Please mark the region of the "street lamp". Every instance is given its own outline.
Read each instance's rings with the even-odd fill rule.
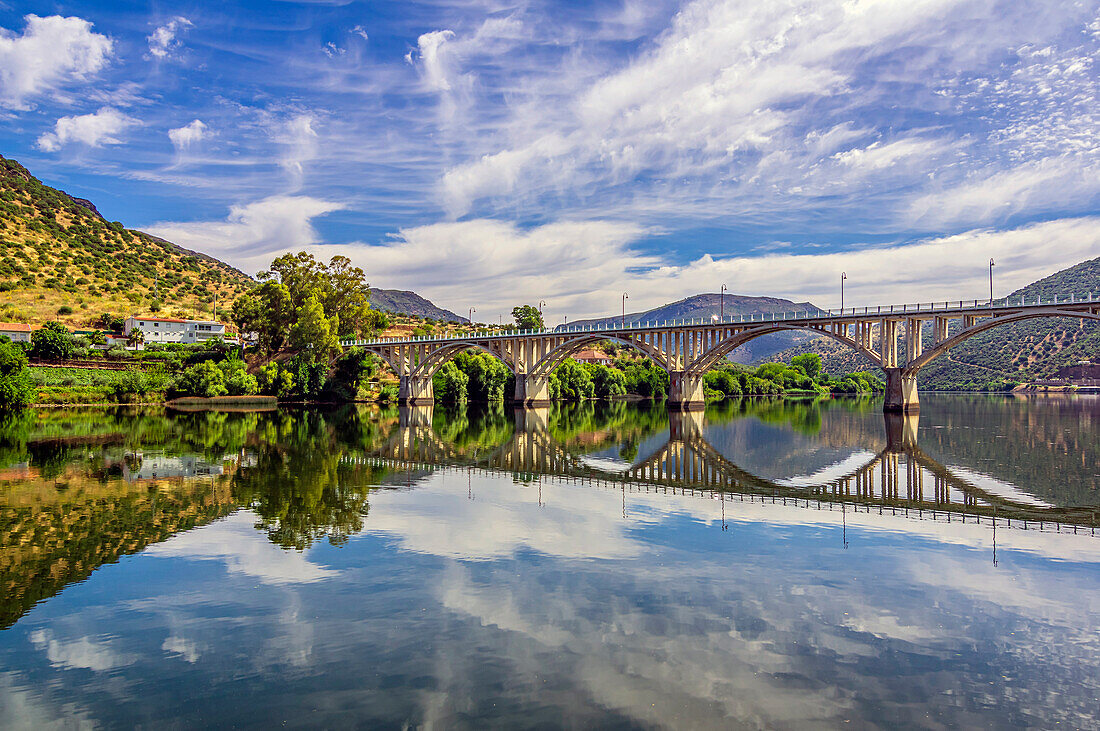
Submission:
[[[625,330],[625,303],[629,296],[627,293],[623,293],[622,298],[622,326]]]
[[[989,271],[990,293],[990,307],[994,306],[993,305],[993,268],[995,264],[994,259],[990,257],[989,264]]]
[[[474,323],[472,318],[473,314],[477,311],[476,308],[471,307],[469,310],[469,314],[468,321],[472,331],[474,328]]]
[[[842,272],[841,277],[841,303],[840,314],[843,314],[844,310],[844,282],[847,278],[846,272]]]
[[[724,320],[724,295],[727,290],[726,284],[721,284],[720,305],[720,320]]]
[[[538,306],[540,318],[540,325],[545,328],[543,321],[543,307],[548,303],[540,300]]]

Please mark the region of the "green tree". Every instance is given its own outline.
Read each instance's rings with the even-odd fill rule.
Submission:
[[[327,363],[330,357],[341,350],[338,337],[339,323],[335,317],[327,317],[320,299],[312,293],[297,310],[297,318],[290,332],[290,346],[300,352],[305,353],[314,359]]]
[[[257,379],[248,373],[244,362],[237,358],[230,358],[220,362],[218,366],[223,374],[225,387],[228,395],[252,395],[259,392]]]
[[[272,263],[268,271],[260,273],[257,277],[262,281],[278,281],[286,287],[295,308],[301,308],[311,296],[316,297],[321,304],[327,317],[334,318],[341,329],[334,334],[344,336],[356,335],[370,329],[371,323],[369,301],[370,289],[362,269],[352,265],[351,260],[343,256],[333,256],[327,266],[308,253],[300,252],[277,257]]]
[[[22,348],[9,342],[0,342],[0,413],[18,411],[34,402],[35,394],[27,368],[27,357]]]
[[[552,372],[551,379],[558,382],[558,388],[559,398],[570,401],[577,401],[592,398],[595,394],[595,388],[588,370],[569,357]]]
[[[799,367],[811,378],[815,378],[821,372],[822,362],[821,355],[814,353],[808,353],[792,357],[790,362],[792,366]]]
[[[468,398],[468,391],[469,377],[452,362],[447,362],[436,373],[433,377],[433,390],[436,398],[443,403],[458,404],[465,403]]]
[[[144,343],[145,340],[144,331],[137,327],[133,327],[127,335],[127,344],[132,347],[136,347],[136,346]]]
[[[255,340],[264,351],[269,353],[277,351],[284,344],[287,334],[295,319],[295,309],[289,289],[283,283],[272,280],[264,283],[235,300],[231,312],[231,318],[246,339]]]
[[[75,346],[72,336],[64,326],[57,322],[50,321],[31,334],[31,349],[30,356],[48,360],[61,360],[71,357]]]
[[[600,364],[587,364],[583,367],[587,369],[592,379],[594,390],[594,394],[597,398],[608,399],[626,395],[626,378],[622,371]]]
[[[213,362],[208,360],[194,364],[179,374],[172,388],[174,394],[184,396],[209,397],[221,396],[227,393],[224,372]]]
[[[542,313],[535,307],[531,305],[515,306],[512,311],[512,315],[516,323],[517,328],[521,330],[540,330],[544,328],[544,325]]]

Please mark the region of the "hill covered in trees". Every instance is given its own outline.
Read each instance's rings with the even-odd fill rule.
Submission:
[[[92,203],[43,184],[18,162],[0,156],[0,290],[3,294],[0,320],[38,322],[56,319],[75,327],[86,325],[102,312],[209,318],[216,292],[220,311],[253,285],[251,279],[242,272],[211,257],[185,249],[167,241],[104,219]]]
[[[1040,318],[995,328],[970,338],[921,370],[920,381],[922,388],[948,390],[978,390],[1053,376],[1060,368],[1085,360],[1100,358],[1100,324],[1073,318]],[[1047,298],[1100,291],[1100,258],[1085,261],[1032,283],[1011,293],[1009,299],[1024,296],[1030,300],[1040,296]],[[776,354],[773,358],[787,361],[804,352],[815,352],[822,356],[824,370],[838,374],[869,367],[860,356],[845,346],[823,337],[816,337],[811,342],[786,349]],[[931,328],[926,328],[925,347],[931,346]],[[904,336],[898,341],[904,353]]]

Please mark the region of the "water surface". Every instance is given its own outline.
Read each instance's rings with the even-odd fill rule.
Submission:
[[[497,726],[712,727],[1095,726],[1100,705],[1100,540],[1094,535],[1100,509],[1100,399],[928,395],[918,419],[885,419],[876,401],[742,400],[713,405],[702,415],[670,416],[660,405],[592,404],[535,411],[353,408],[232,413],[101,410],[38,410],[0,426],[0,727],[63,725],[476,727]]]

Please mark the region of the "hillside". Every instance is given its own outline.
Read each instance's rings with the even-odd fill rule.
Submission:
[[[626,320],[627,324],[686,319],[708,319],[719,314],[723,309],[722,294],[699,294],[643,312],[627,313]],[[746,296],[726,293],[724,297],[724,311],[726,315],[756,315],[784,312],[804,311],[819,312],[819,308],[808,302],[797,303],[782,298]],[[806,333],[793,332],[762,337],[735,351],[732,358],[735,362],[746,363],[769,359],[775,353],[813,340],[816,336]],[[577,321],[569,325],[618,325],[622,320],[622,315],[603,318]]]
[[[430,301],[412,291],[371,288],[371,307],[377,310],[444,322],[466,322],[468,318],[462,317],[451,311],[440,308]]]
[[[252,286],[249,276],[217,260],[103,218],[93,204],[43,184],[18,163],[0,156],[0,316],[0,320],[38,323],[55,318],[72,327],[88,326],[103,312],[119,315],[144,314],[184,317],[209,317],[216,292],[220,314],[226,312],[234,298]]]
[[[1060,369],[1083,360],[1100,359],[1100,327],[1095,322],[1061,319],[1038,319],[999,327],[969,339],[923,369],[920,375],[921,387],[933,389],[973,389],[1004,380],[1024,382],[1053,375]],[[1100,291],[1100,257],[1081,263],[1037,281],[1011,293],[1009,298],[1062,295]],[[839,343],[819,337],[808,347],[793,347],[775,354],[776,359],[785,361],[807,350],[821,354],[826,371],[836,373],[866,368],[867,364],[858,355]],[[931,344],[931,333],[926,333],[926,348]],[[904,338],[899,346],[904,350]]]

